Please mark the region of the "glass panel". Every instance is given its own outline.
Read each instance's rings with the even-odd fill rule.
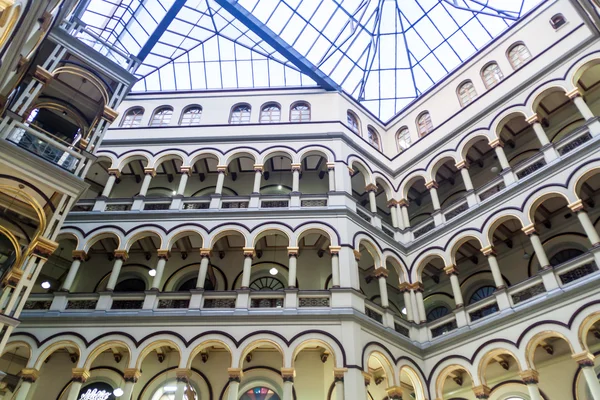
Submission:
[[[153,116],[150,126],[168,126],[171,120],[172,115],[174,111],[170,108],[163,108],[156,111]]]
[[[398,148],[401,152],[401,150],[406,150],[409,146],[410,148],[411,141],[409,129],[405,128],[398,132],[397,137]]]
[[[418,122],[418,127],[419,135],[422,137],[428,134],[433,128],[433,126],[430,115],[429,113],[425,113],[419,117]]]
[[[281,110],[279,106],[274,104],[270,105],[264,106],[261,112],[261,116],[260,123],[275,123],[280,122],[281,116]]]
[[[141,108],[136,108],[128,111],[122,120],[121,127],[128,128],[138,127],[140,124],[143,116],[144,110]]]
[[[358,134],[359,132],[359,125],[358,120],[356,116],[349,112],[347,114],[347,122],[349,126],[352,131]]]
[[[196,125],[200,124],[202,113],[202,108],[198,107],[193,107],[186,109],[181,119],[181,123],[179,123],[183,126],[189,126]]]
[[[485,86],[489,89],[493,87],[497,84],[502,80],[503,76],[502,72],[497,64],[493,63],[486,67],[482,72],[482,77],[484,81]]]
[[[466,82],[460,86],[458,93],[461,105],[465,106],[472,102],[477,96],[477,94],[474,85],[470,82]]]
[[[526,46],[522,45],[515,45],[509,53],[509,60],[514,69],[516,69],[523,65],[523,64],[532,57]]]
[[[290,118],[291,122],[306,122],[310,121],[311,117],[310,112],[310,106],[305,103],[295,105],[292,109]]]
[[[230,124],[240,124],[249,123],[250,121],[251,108],[246,105],[240,105],[242,106],[237,106],[233,109],[230,120]]]

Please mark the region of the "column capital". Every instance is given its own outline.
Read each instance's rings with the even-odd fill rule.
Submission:
[[[299,247],[287,247],[288,255],[289,256],[291,256],[298,257],[299,251]]]
[[[244,247],[243,249],[243,253],[244,257],[249,257],[254,258],[255,254],[255,249],[252,247]]]
[[[480,249],[484,256],[488,257],[489,256],[495,256],[496,254],[496,252],[493,246],[491,245],[485,247]]]
[[[339,253],[341,250],[341,246],[329,246],[329,250],[331,255],[339,255]]]
[[[531,224],[526,226],[522,228],[522,231],[528,236],[532,235],[537,233],[535,227],[533,223]]]
[[[117,177],[115,178],[119,178],[121,174],[121,171],[119,169],[115,168],[108,168],[107,170],[108,174]]]
[[[386,388],[386,391],[387,395],[390,400],[402,400],[403,391],[401,387],[397,386],[393,386],[393,387]]]
[[[402,206],[408,207],[409,205],[409,204],[408,200],[405,199],[401,199],[397,201],[397,205],[401,207],[404,207]]]
[[[428,190],[431,190],[433,188],[437,189],[438,187],[438,183],[434,180],[428,182],[426,182],[425,185]]]
[[[180,168],[180,172],[182,175],[185,174],[189,176],[192,174],[192,167],[190,166],[181,166]]]
[[[254,164],[253,169],[254,167],[254,172],[258,172],[262,173],[264,168],[264,164]]]
[[[360,261],[361,257],[361,255],[360,251],[359,251],[355,249],[353,251],[355,260],[358,261]]]
[[[412,286],[408,283],[405,282],[401,283],[398,286],[399,291],[403,293],[405,292],[409,292],[411,287]]]
[[[491,392],[490,388],[484,385],[479,385],[481,386],[474,387],[473,390],[474,394],[477,399],[488,399],[489,397]]]
[[[37,65],[32,77],[43,85],[47,85],[49,82],[53,80],[53,76],[52,73],[47,70],[40,65]]]
[[[83,250],[73,250],[72,252],[72,256],[73,260],[85,261],[87,258],[87,253]]]
[[[463,169],[467,169],[469,168],[469,164],[468,161],[464,160],[461,161],[455,164],[455,167],[459,170]]]
[[[419,292],[423,292],[424,290],[424,286],[422,282],[415,282],[409,285],[409,289]]]
[[[386,202],[388,208],[392,208],[396,206],[398,203],[398,201],[394,199],[391,199],[387,201],[387,204]]]
[[[226,165],[217,165],[217,171],[218,173],[222,173],[226,174],[227,172],[228,166]]]
[[[137,383],[137,382],[141,376],[141,372],[139,369],[135,368],[126,368],[124,371],[124,381],[127,382],[133,383]]]
[[[585,211],[583,200],[580,199],[568,205],[569,209],[571,209],[572,212]]]
[[[335,168],[335,162],[327,162],[326,165],[327,169],[330,170],[334,170]]]
[[[371,183],[365,186],[365,192],[377,192],[377,186],[375,184]]]
[[[83,368],[73,368],[72,371],[72,381],[75,382],[81,383],[85,383],[90,376],[90,372],[86,370]]]
[[[170,251],[166,249],[161,249],[157,250],[157,255],[159,259],[163,259],[168,260],[168,259],[170,255]]]
[[[291,166],[291,171],[293,172],[297,171],[300,172],[301,170],[302,164],[300,163],[292,163]]]
[[[533,115],[527,118],[526,117],[526,122],[531,125],[536,124],[534,123],[539,123],[539,118],[537,113],[534,113]]]
[[[40,236],[33,250],[34,255],[39,258],[46,259],[53,254],[58,247],[58,243],[41,236]]]
[[[586,351],[583,352],[575,354],[573,354],[572,357],[581,367],[594,367],[594,362],[595,356],[592,354]]]
[[[524,383],[527,384],[535,384],[539,383],[539,375],[537,371],[533,369],[531,369],[520,372],[520,376]]]
[[[459,273],[458,269],[457,268],[455,265],[449,265],[444,267],[444,270],[447,275],[458,275]]]
[[[293,368],[281,368],[281,375],[284,383],[287,382],[292,382],[294,381],[295,373],[295,369]]]
[[[199,250],[201,258],[207,257],[205,258],[210,258],[210,255],[212,250],[209,248],[200,248],[200,250]]]
[[[177,368],[175,371],[176,377],[176,381],[179,382],[189,383],[189,381],[192,375],[192,371],[188,369],[182,368]]]
[[[144,173],[145,175],[149,175],[153,177],[157,176],[156,175],[156,169],[151,167],[145,167],[144,169]]]
[[[115,259],[120,259],[124,261],[126,261],[128,258],[128,251],[123,249],[119,249],[114,251],[114,255]]]
[[[13,287],[13,288],[17,286],[23,275],[23,270],[19,269],[19,267],[13,267],[5,276],[3,280],[2,281],[2,285],[6,286]]]
[[[376,268],[373,272],[373,276],[377,278],[381,278],[382,277],[387,278],[389,273],[389,271],[384,267],[378,267],[380,268]]]
[[[572,100],[577,97],[580,97],[581,95],[580,89],[576,87],[570,91],[564,94],[571,100]]]
[[[242,377],[243,377],[243,370],[240,368],[228,368],[227,370],[230,382],[240,382]]]
[[[372,375],[366,372],[362,371],[362,374],[365,386],[369,386],[372,379]]]
[[[333,369],[334,377],[334,381],[335,383],[344,381],[344,377],[345,373],[349,370],[346,368],[335,368]]]
[[[39,374],[40,374],[39,370],[32,368],[25,368],[20,371],[20,373],[21,379],[25,382],[33,383],[39,378]]]
[[[354,169],[351,168],[353,167],[348,167],[348,174],[350,174],[350,176],[354,175]]]
[[[496,138],[496,139],[489,141],[489,145],[491,148],[495,148],[498,147],[502,148],[504,147],[504,143],[500,138]]]

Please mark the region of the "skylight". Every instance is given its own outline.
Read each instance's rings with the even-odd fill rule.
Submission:
[[[81,18],[93,32],[121,50],[137,56],[142,62],[136,72],[140,79],[133,91],[150,91],[298,86],[319,86],[331,90],[343,90],[359,101],[382,120],[390,118],[461,64],[538,4],[541,0],[121,0],[91,0]]]

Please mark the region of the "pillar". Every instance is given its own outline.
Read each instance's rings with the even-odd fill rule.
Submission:
[[[595,247],[600,245],[600,237],[588,215],[584,207],[582,199],[581,199],[573,203],[568,206],[577,216],[591,244]]]
[[[376,185],[371,183],[365,187],[365,191],[368,193],[369,199],[369,209],[372,213],[376,213],[377,211],[376,197],[377,187]]]
[[[243,270],[241,289],[248,289],[250,284],[252,263],[254,255],[255,255],[254,248],[250,247],[244,247],[243,250],[244,259]]]
[[[581,96],[579,89],[580,88],[576,88],[571,91],[565,94],[572,101],[585,120],[589,120],[595,118],[593,113],[587,104]]]
[[[329,249],[331,256],[332,283],[332,288],[340,288],[340,276],[339,257],[339,253],[341,250],[341,246],[330,246]]]
[[[344,389],[344,375],[347,370],[346,368],[334,368],[334,383],[336,391],[336,396],[335,400],[345,400]]]
[[[299,163],[292,163],[291,166],[293,180],[292,178],[292,192],[295,193],[300,193],[299,186],[300,174],[301,168],[301,164]]]
[[[467,162],[463,160],[458,163],[455,164],[455,167],[460,171],[462,179],[463,179],[464,185],[467,192],[474,190],[474,189],[470,175],[468,169],[468,164]]]
[[[398,227],[399,229],[404,230],[406,227],[405,221],[403,216],[402,214],[402,210],[400,206],[400,202],[398,201],[396,201],[395,210],[396,208],[396,215]]]
[[[404,305],[406,309],[406,317],[408,321],[413,322],[415,321],[410,293],[410,284],[406,283],[401,283],[399,286],[399,290],[403,295]]]
[[[117,169],[109,168],[108,170],[109,176],[106,184],[101,195],[103,197],[109,197],[112,190],[117,179],[120,175],[120,171]]]
[[[415,282],[412,287],[415,298],[416,303],[419,317],[421,323],[427,323],[427,318],[424,303],[423,294],[424,290],[422,282]]]
[[[434,210],[440,210],[441,208],[437,191],[438,186],[437,181],[433,180],[431,181],[426,183],[425,185],[428,190],[429,190],[432,200]]]
[[[335,163],[333,162],[329,162],[327,163],[328,177],[329,187],[329,191],[332,192],[336,191],[335,178]]]
[[[72,368],[72,377],[71,384],[69,388],[68,393],[66,400],[78,400],[78,396],[82,386],[90,376],[90,372],[82,368]]]
[[[296,288],[297,264],[297,259],[299,255],[299,247],[287,247],[289,260],[288,269],[288,288]]]
[[[502,276],[496,256],[496,252],[491,245],[481,249],[484,256],[486,256],[494,281],[497,290],[507,289]]]
[[[179,368],[175,370],[176,376],[176,384],[177,388],[175,394],[175,400],[184,400],[184,395],[186,394],[186,390],[189,384],[190,378],[192,374],[191,370],[187,369],[179,369]]]
[[[16,400],[28,400],[31,396],[30,394],[31,390],[39,376],[39,371],[35,369],[29,368],[25,368],[27,369],[22,369],[20,374],[22,382],[16,394],[13,398]]]
[[[281,368],[281,372],[283,383],[283,396],[282,400],[293,400],[293,387],[295,371],[294,368]]]
[[[365,391],[364,389],[364,394],[359,395],[359,398],[362,399],[368,399],[368,388],[371,382],[372,378],[372,377],[369,373],[362,371],[363,381],[364,381],[364,385]]]
[[[449,274],[452,289],[456,306],[456,308],[462,308],[464,305],[464,303],[458,278],[458,268],[454,265],[449,265],[444,268],[444,270],[448,276]]]
[[[86,259],[87,255],[86,251],[80,250],[73,250],[72,255],[73,261],[61,289],[63,291],[69,292],[73,284],[76,277],[81,264]]]
[[[253,194],[259,194],[260,192],[261,182],[263,169],[263,165],[261,164],[255,164],[254,166],[254,170],[255,174],[254,177],[253,190]]]
[[[145,196],[150,185],[152,179],[156,174],[156,170],[153,168],[144,168],[144,174],[145,174],[143,182],[141,188],[139,192],[139,196]]]
[[[542,147],[547,145],[550,143],[546,133],[543,128],[539,120],[537,113],[526,119],[527,123],[529,123],[533,128],[535,134]]]
[[[124,261],[126,261],[128,257],[128,254],[126,250],[115,250],[114,255],[115,260],[113,266],[106,288],[107,291],[113,291],[115,287],[119,277],[120,271]]]
[[[227,167],[226,165],[218,165],[217,168],[218,175],[217,180],[215,192],[215,194],[222,194],[225,176],[226,175]]]
[[[196,289],[203,289],[207,274],[210,261],[210,254],[211,250],[206,248],[201,248],[200,251],[201,261],[196,285]]]
[[[191,175],[192,167],[186,167],[182,166],[180,169],[181,173],[180,175],[180,179],[176,195],[183,196],[184,196],[186,187],[188,180],[189,176]]]
[[[378,279],[381,302],[382,307],[387,308],[389,307],[389,302],[387,288],[387,281],[388,273],[387,269],[383,267],[380,267],[375,269],[373,273],[374,277]]]
[[[392,224],[394,228],[398,228],[399,224],[398,225],[397,201],[393,199],[390,199],[387,203],[387,205],[390,211],[391,215]]]
[[[600,383],[595,372],[594,367],[594,362],[595,356],[587,351],[582,353],[572,355],[572,357],[579,365],[581,369],[591,393],[594,400],[600,400]]]
[[[160,249],[157,253],[158,253],[158,259],[157,264],[155,269],[156,273],[153,279],[151,290],[160,290],[161,283],[162,281],[162,277],[164,273],[164,269],[169,256],[169,251],[164,249]]]
[[[229,383],[227,400],[239,400],[239,385],[241,381],[243,374],[242,369],[238,368],[228,368],[229,379]]]
[[[135,368],[126,368],[124,371],[124,380],[125,384],[123,390],[123,395],[118,400],[131,400],[134,387],[137,382],[141,376],[141,371]]]
[[[534,250],[535,254],[537,257],[540,264],[541,269],[549,269],[551,266],[544,249],[540,239],[537,233],[533,224],[528,226],[521,229],[529,238]]]
[[[410,227],[410,220],[408,212],[408,208],[409,204],[407,200],[403,199],[402,199],[398,201],[398,206],[400,207],[401,213],[401,217],[403,220],[405,229]]]
[[[526,370],[520,373],[521,378],[527,387],[531,400],[543,400],[538,386],[539,380],[539,376],[537,370]]]
[[[485,400],[489,399],[491,392],[490,388],[484,385],[479,385],[481,386],[474,387],[473,390],[474,394],[477,399]]]
[[[402,387],[398,386],[392,386],[394,387],[390,387],[386,388],[387,398],[390,400],[402,400],[403,395],[402,391]]]
[[[510,169],[510,165],[503,149],[504,143],[498,138],[494,140],[489,142],[490,147],[494,149],[502,170]]]

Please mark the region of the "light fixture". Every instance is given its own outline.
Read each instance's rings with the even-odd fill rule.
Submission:
[[[164,386],[163,389],[164,392],[173,392],[177,391],[177,387],[175,386]]]
[[[522,258],[525,259],[529,259],[530,255],[525,251],[523,254]]]
[[[499,170],[497,166],[492,166],[490,169],[491,172],[494,173],[498,173]]]
[[[174,189],[172,192],[172,195],[176,195],[177,193]]]
[[[405,306],[401,311],[401,312],[403,315],[407,315],[407,310]]]
[[[282,185],[278,185],[278,190],[282,190]]]
[[[269,272],[270,274],[274,276],[278,274],[278,272],[277,268],[274,267],[270,269]]]
[[[52,286],[51,285],[49,281],[45,281],[41,283],[41,287],[44,289],[48,289]]]
[[[123,389],[119,388],[117,388],[113,391],[113,395],[116,397],[119,397],[123,395],[124,393]]]
[[[148,272],[150,276],[154,277],[156,274],[156,270],[154,269],[150,269],[152,270],[148,270],[150,271]]]

